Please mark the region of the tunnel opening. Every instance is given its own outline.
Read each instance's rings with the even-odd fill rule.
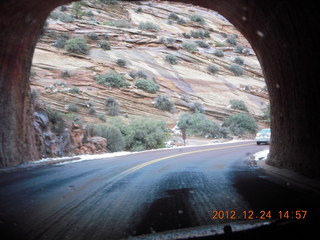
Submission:
[[[56,8],[49,16],[38,42],[33,59],[30,78],[32,98],[36,109],[36,128],[39,136],[39,144],[42,157],[57,157],[72,154],[90,154],[103,152],[103,146],[96,145],[97,149],[92,149],[92,140],[107,138],[107,149],[113,152],[125,149],[134,151],[162,147],[164,143],[160,131],[160,137],[153,135],[151,140],[127,138],[134,115],[150,118],[150,124],[154,123],[154,119],[163,119],[165,125],[175,133],[167,141],[176,146],[184,144],[180,131],[184,126],[188,136],[187,143],[207,143],[227,140],[231,137],[244,137],[253,139],[257,130],[268,127],[268,114],[264,114],[268,106],[268,95],[259,63],[250,45],[240,33],[224,17],[201,7],[188,6],[182,11],[183,5],[177,3],[163,4],[159,3],[147,4],[103,5],[92,2],[90,6],[80,6],[78,10],[83,16],[76,19],[74,13],[76,4]],[[141,29],[141,24],[145,19],[149,20],[148,24],[160,29]],[[122,134],[115,138],[110,132],[116,135],[118,128]],[[202,20],[205,24],[192,20],[192,17]],[[200,139],[190,139],[190,135],[200,137]],[[146,141],[161,141],[152,145]],[[135,118],[136,127],[142,124]],[[247,126],[240,126],[243,118]],[[141,144],[129,143],[130,141],[142,142]],[[197,120],[198,124],[186,124]],[[119,11],[124,13],[119,18]],[[79,45],[76,40],[83,41]],[[229,120],[233,122],[227,126]]]

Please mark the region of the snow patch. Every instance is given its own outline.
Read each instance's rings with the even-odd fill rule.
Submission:
[[[269,152],[269,149],[265,149],[265,150],[258,152],[253,155],[252,159],[257,161],[266,160],[268,156]]]

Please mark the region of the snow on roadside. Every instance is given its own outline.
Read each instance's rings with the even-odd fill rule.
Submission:
[[[265,150],[258,152],[253,155],[252,160],[260,161],[262,160],[266,160],[268,156],[269,152],[269,149],[265,149]]]

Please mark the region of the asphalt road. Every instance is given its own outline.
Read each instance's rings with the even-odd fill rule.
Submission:
[[[279,211],[290,211],[290,217],[295,216],[297,211],[308,211],[299,213],[306,214],[307,218],[317,213],[319,198],[307,192],[290,186],[284,181],[270,177],[247,159],[249,155],[267,148],[267,146],[258,146],[253,142],[240,142],[238,143],[154,151],[106,159],[92,160],[62,165],[49,165],[25,169],[20,169],[7,173],[0,173],[0,223],[2,236],[7,235],[6,239],[43,239],[50,240],[77,239],[121,239],[172,230],[211,225],[232,224],[240,220],[249,221],[250,214],[256,219],[265,213],[273,219],[280,218]]]

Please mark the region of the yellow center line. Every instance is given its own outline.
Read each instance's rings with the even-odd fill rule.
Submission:
[[[203,152],[213,151],[225,149],[235,148],[240,147],[253,145],[253,143],[249,143],[251,144],[244,144],[229,146],[213,148],[208,149],[196,150],[194,151],[177,154],[152,160],[149,161],[135,166],[127,170],[126,170],[115,176],[109,180],[110,184],[112,184],[117,181],[126,176],[142,168],[152,164],[155,163],[168,159],[186,155],[188,155]]]

